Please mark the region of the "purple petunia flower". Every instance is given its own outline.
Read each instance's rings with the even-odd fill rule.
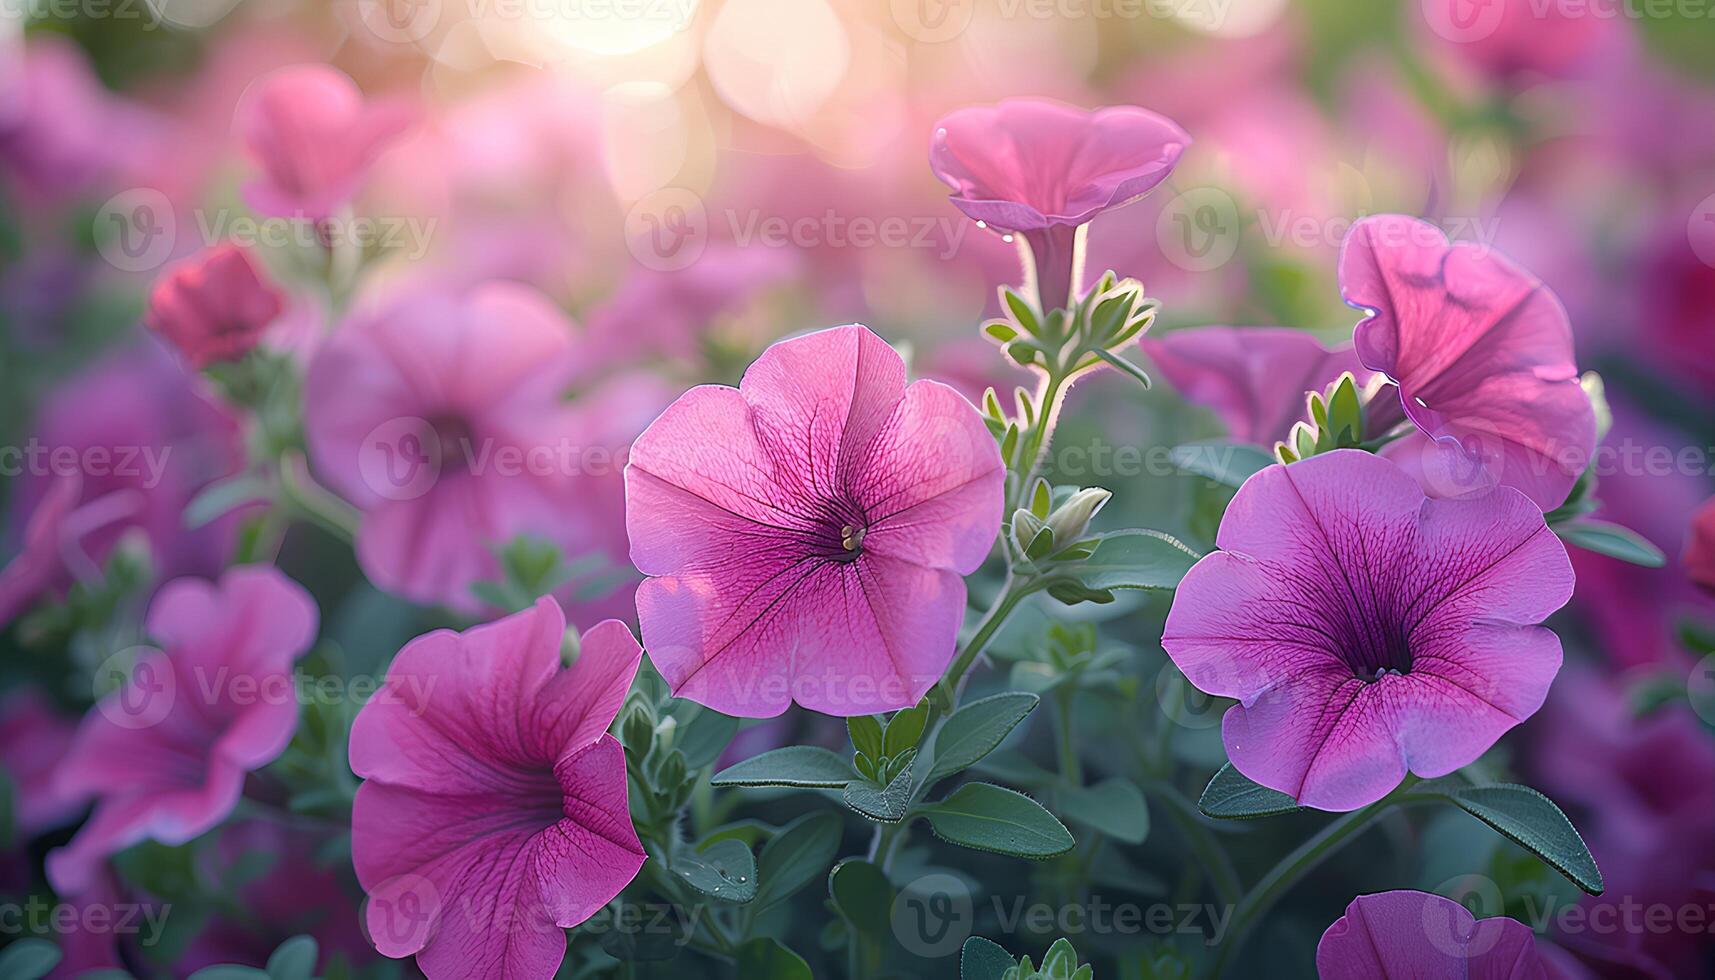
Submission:
[[[1128,204],[1147,193],[1167,177],[1191,138],[1168,118],[1135,106],[1111,107],[1089,112],[1048,100],[1023,98],[955,111],[937,122],[929,156],[934,175],[955,190],[950,200],[968,216],[995,229],[1020,234],[1028,244],[1041,301],[1049,309],[1064,307],[1083,284],[1077,281],[1076,232],[1102,212]]]
[[[651,578],[638,588],[637,605],[645,646],[676,694],[729,714],[750,717],[776,716],[792,702],[837,716],[865,714],[912,705],[936,682],[952,658],[965,604],[964,576],[979,567],[994,543],[1001,517],[1004,472],[998,449],[971,403],[945,385],[925,380],[906,386],[904,362],[892,348],[862,325],[825,330],[773,345],[748,369],[739,388],[700,386],[682,396],[635,441],[627,470],[627,521],[634,565]]]
[[[145,628],[163,649],[141,656],[122,688],[109,694],[86,715],[59,772],[56,788],[63,796],[97,800],[95,811],[70,844],[48,855],[47,871],[56,891],[76,893],[90,886],[107,856],[148,838],[177,846],[218,826],[238,802],[246,774],[276,759],[287,746],[298,723],[298,705],[292,684],[293,664],[314,639],[318,617],[314,602],[302,588],[271,566],[239,566],[228,571],[217,583],[181,578],[163,587],[151,604]]]
[[[1368,375],[1350,347],[1330,351],[1308,332],[1288,328],[1215,326],[1169,332],[1161,336],[1140,338],[1140,344],[1162,374],[1187,400],[1214,410],[1235,440],[1266,445],[1285,438],[1294,423],[1305,416],[1305,393],[1322,390],[1348,370],[1359,377],[1360,384]]]
[[[1441,896],[1413,890],[1399,890],[1356,897],[1348,906],[1344,915],[1328,927],[1317,946],[1316,963],[1320,980],[1545,980],[1561,975],[1544,961],[1530,927],[1511,918],[1495,917],[1477,920],[1463,905]]]
[[[1449,242],[1439,229],[1415,218],[1385,214],[1358,221],[1343,245],[1338,267],[1343,300],[1368,313],[1353,335],[1362,364],[1397,383],[1403,410],[1424,434],[1389,446],[1386,454],[1414,472],[1433,496],[1462,496],[1497,484],[1519,488],[1545,511],[1563,502],[1595,450],[1595,416],[1589,399],[1580,386],[1568,316],[1558,299],[1534,277],[1483,245]]]
[[[549,978],[565,957],[565,929],[584,921],[620,892],[644,864],[645,854],[630,820],[623,749],[607,731],[625,698],[642,653],[625,624],[608,619],[582,635],[579,657],[569,669],[562,668],[560,651],[566,620],[554,600],[544,597],[533,608],[459,634],[445,629],[413,639],[395,657],[382,690],[358,714],[349,744],[352,770],[365,779],[352,809],[352,858],[368,897],[365,921],[378,951],[393,958],[414,955],[429,978]]]
[[[1426,777],[1444,775],[1474,761],[1503,733],[1539,709],[1563,657],[1558,637],[1538,623],[1570,599],[1574,579],[1565,549],[1530,500],[1511,489],[1459,500],[1428,499],[1407,473],[1385,459],[1357,450],[1339,450],[1254,474],[1240,489],[1222,519],[1215,551],[1198,562],[1181,582],[1165,625],[1162,645],[1191,683],[1209,694],[1240,700],[1223,718],[1223,740],[1233,766],[1252,780],[1319,809],[1352,810],[1384,797],[1410,771]]]

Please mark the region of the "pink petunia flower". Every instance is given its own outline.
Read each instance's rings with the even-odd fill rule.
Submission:
[[[1693,515],[1683,554],[1683,564],[1691,581],[1707,592],[1715,593],[1715,498],[1711,498],[1699,507]]]
[[[411,123],[412,113],[401,104],[383,101],[368,104],[354,82],[339,70],[318,63],[284,67],[255,82],[241,99],[234,116],[234,128],[248,155],[262,170],[262,176],[242,189],[247,203],[264,214],[324,219],[355,196],[377,155]]]
[[[146,326],[178,349],[193,366],[200,368],[219,362],[237,360],[257,345],[265,329],[281,314],[284,305],[283,294],[266,278],[246,249],[234,243],[213,247],[169,269],[153,288],[145,318]]]
[[[1294,422],[1304,417],[1306,392],[1322,390],[1348,370],[1359,376],[1360,382],[1368,376],[1351,348],[1328,350],[1311,333],[1287,328],[1217,326],[1175,331],[1139,339],[1141,345],[1162,375],[1189,401],[1213,409],[1235,440],[1266,445],[1285,438]]]
[[[1412,437],[1388,447],[1388,455],[1419,474],[1425,489],[1435,496],[1460,496],[1498,484],[1518,488],[1546,511],[1562,503],[1595,450],[1595,421],[1592,406],[1580,386],[1568,316],[1557,298],[1534,277],[1484,246],[1449,242],[1439,229],[1418,219],[1386,214],[1357,222],[1343,245],[1339,265],[1342,299],[1369,314],[1355,327],[1355,347],[1362,363],[1397,383],[1403,410],[1427,438]]]
[[[94,814],[67,846],[49,854],[47,872],[56,890],[76,892],[88,886],[107,856],[146,839],[181,845],[218,825],[238,803],[245,774],[272,762],[284,750],[297,726],[298,708],[292,681],[294,660],[307,650],[316,633],[317,609],[306,591],[271,566],[238,566],[214,583],[187,578],[168,583],[151,602],[145,630],[162,648],[139,656],[127,680],[86,715],[59,775],[56,789],[71,797],[96,799]]]
[[[627,521],[633,562],[649,579],[638,589],[638,609],[645,645],[675,693],[729,714],[750,717],[776,716],[791,703],[845,717],[908,706],[928,691],[952,658],[966,598],[963,578],[983,563],[1000,526],[1004,473],[998,450],[972,405],[949,387],[929,380],[906,385],[904,363],[893,349],[862,325],[827,329],[773,345],[748,369],[739,388],[700,386],[681,396],[634,444],[626,473]]]
[[[1413,890],[1398,890],[1356,897],[1343,915],[1328,927],[1317,946],[1316,963],[1320,980],[1545,980],[1560,974],[1545,963],[1531,928],[1518,921],[1500,916],[1477,920],[1462,904],[1441,896]]]
[[[1028,245],[1036,285],[1044,307],[1065,307],[1083,285],[1079,281],[1078,230],[1100,214],[1137,200],[1166,178],[1191,139],[1178,125],[1158,114],[1133,106],[1110,107],[1091,112],[1043,99],[1010,99],[995,105],[957,109],[937,122],[929,156],[935,175],[954,190],[950,200],[969,217],[997,230],[1019,234]]]
[[[365,919],[373,944],[390,958],[414,955],[429,978],[549,978],[565,955],[565,928],[579,924],[605,905],[633,879],[647,857],[631,824],[623,749],[607,731],[626,695],[642,652],[624,624],[608,619],[583,634],[577,661],[562,669],[563,613],[546,597],[530,609],[458,634],[444,629],[414,639],[395,656],[382,690],[359,712],[350,738],[352,770],[365,779],[354,803],[352,849],[358,877],[369,896]]]
[[[469,586],[503,575],[496,548],[526,531],[568,545],[577,541],[581,517],[572,503],[590,435],[561,396],[576,369],[573,326],[553,304],[525,286],[495,283],[457,294],[421,288],[352,318],[317,354],[306,376],[306,431],[311,462],[332,487],[364,512],[355,543],[363,571],[380,587],[411,599],[473,612],[481,609]]]
[[[9,692],[0,701],[0,772],[13,784],[13,816],[19,840],[27,840],[46,830],[68,823],[81,811],[80,801],[62,796],[55,789],[54,776],[71,744],[76,728],[76,715],[68,716],[38,689],[26,686]]]
[[[1383,797],[1410,771],[1427,778],[1447,774],[1475,760],[1504,733],[1539,709],[1562,660],[1559,639],[1539,622],[1570,599],[1574,580],[1565,549],[1527,498],[1510,490],[1459,500],[1429,499],[1405,472],[1387,460],[1358,450],[1341,450],[1262,470],[1242,485],[1222,519],[1215,551],[1198,562],[1180,584],[1164,629],[1163,646],[1191,683],[1208,694],[1240,700],[1223,718],[1223,740],[1232,764],[1250,779],[1319,809],[1352,810]]]

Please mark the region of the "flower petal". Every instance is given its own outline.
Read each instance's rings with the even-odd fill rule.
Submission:
[[[1285,438],[1293,423],[1305,416],[1305,394],[1322,390],[1346,370],[1356,373],[1361,385],[1368,376],[1351,347],[1330,351],[1308,332],[1285,328],[1216,326],[1176,331],[1140,339],[1140,344],[1163,376],[1189,401],[1214,410],[1235,440],[1266,445]]]

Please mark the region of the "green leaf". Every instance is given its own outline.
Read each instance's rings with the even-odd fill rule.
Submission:
[[[919,704],[899,711],[889,720],[884,733],[884,754],[890,757],[897,757],[909,749],[916,747],[926,724],[928,716],[928,708],[926,703]]]
[[[903,819],[909,808],[912,787],[912,765],[908,764],[882,789],[871,784],[856,782],[848,784],[841,797],[849,807],[867,818],[878,822],[895,823]]]
[[[15,787],[10,778],[4,771],[0,771],[0,854],[9,851],[12,847],[15,830]]]
[[[812,972],[805,961],[795,953],[772,938],[763,937],[747,941],[739,950],[737,960],[737,975],[748,980],[813,980]]]
[[[758,889],[755,858],[748,847],[736,839],[727,838],[716,841],[700,851],[684,850],[675,855],[673,869],[680,879],[702,894],[736,903],[746,903],[754,899]]]
[[[1152,381],[1148,374],[1139,366],[1125,358],[1107,350],[1097,348],[1094,353],[1102,360],[1138,382],[1144,388],[1149,390],[1152,386]]]
[[[712,786],[787,786],[805,788],[842,788],[857,777],[846,758],[826,749],[812,746],[789,746],[763,753],[735,764],[711,777],[710,782]]]
[[[315,939],[308,935],[298,935],[287,940],[277,947],[267,960],[266,971],[271,980],[309,980],[314,972],[318,954],[318,945]]]
[[[1604,889],[1602,874],[1581,836],[1558,806],[1538,791],[1519,784],[1498,784],[1478,786],[1460,786],[1428,781],[1413,789],[1413,795],[1428,795],[1448,800],[1484,822],[1503,836],[1534,854],[1589,894],[1600,895]]]
[[[1593,520],[1579,520],[1574,522],[1554,525],[1553,529],[1566,543],[1636,565],[1648,568],[1659,568],[1665,565],[1665,556],[1656,546],[1635,532],[1618,524]]]
[[[854,749],[874,759],[880,758],[883,754],[884,737],[882,728],[878,720],[872,716],[860,715],[847,718],[848,733]]]
[[[884,873],[875,864],[859,859],[848,859],[835,866],[829,874],[829,893],[837,909],[855,931],[867,937],[876,938],[887,936],[891,929],[891,908],[895,893]]]
[[[1035,333],[1039,328],[1038,319],[1035,312],[1027,301],[1015,291],[1003,287],[1001,291],[1003,300],[1015,323],[1028,332]]]
[[[1007,970],[1017,965],[1016,960],[1001,946],[983,937],[972,936],[966,940],[961,950],[960,963],[960,980],[1001,980]]]
[[[223,964],[206,967],[190,975],[189,980],[270,980],[266,972],[251,967],[236,965]]]
[[[1033,799],[1018,792],[988,783],[974,782],[962,785],[943,801],[925,806],[922,812],[938,836],[950,842],[980,850],[1033,859],[1049,858],[1069,851],[1076,842],[1068,830],[1050,813]]]
[[[186,506],[183,516],[183,524],[186,530],[196,530],[209,524],[241,506],[268,499],[271,489],[266,481],[254,474],[243,473],[211,484],[198,493]]]
[[[823,810],[799,818],[783,828],[763,846],[759,859],[759,883],[755,906],[758,911],[787,898],[822,875],[822,869],[830,865],[837,854],[842,834],[842,820],[836,812]]]
[[[1138,844],[1146,839],[1150,825],[1148,808],[1142,792],[1131,782],[1122,778],[1113,778],[1088,787],[1062,788],[1058,793],[1059,812],[1065,819],[1084,825],[1125,843]]]
[[[1223,819],[1255,819],[1283,814],[1301,809],[1292,796],[1258,785],[1243,775],[1229,763],[1223,766],[1210,781],[1198,802],[1199,809],[1207,816]]]
[[[679,736],[674,745],[685,754],[687,766],[691,769],[698,770],[715,762],[737,732],[740,723],[738,719],[707,708],[700,708],[688,721],[679,728]]]
[[[62,951],[53,943],[45,939],[27,937],[15,941],[0,951],[0,976],[12,980],[35,980],[46,975],[62,959]]]
[[[1173,589],[1201,556],[1178,539],[1163,532],[1146,529],[1131,529],[1098,536],[1094,554],[1081,562],[1067,565],[1065,570],[1076,578],[1085,588],[1095,590],[1128,589]]]
[[[1170,455],[1173,464],[1181,470],[1209,479],[1226,486],[1236,488],[1255,473],[1275,463],[1274,457],[1260,447],[1217,440],[1208,440],[1184,444],[1173,449]]]
[[[932,737],[928,754],[932,764],[926,781],[931,783],[967,768],[984,758],[1002,742],[1009,732],[1034,710],[1040,700],[1034,694],[1011,692],[996,695],[966,704],[953,713]]]

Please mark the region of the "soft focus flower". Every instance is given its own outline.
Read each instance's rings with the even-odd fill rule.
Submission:
[[[1316,963],[1320,980],[1541,980],[1558,975],[1545,965],[1530,927],[1504,916],[1477,920],[1462,904],[1441,896],[1413,890],[1398,890],[1356,897],[1347,907],[1345,914],[1327,928],[1317,946]]]
[[[634,444],[626,473],[627,517],[633,563],[650,578],[638,589],[638,609],[645,645],[675,693],[734,716],[773,716],[793,702],[837,716],[863,714],[913,705],[940,676],[952,657],[965,603],[964,580],[988,555],[1000,523],[1004,474],[997,447],[971,404],[945,385],[921,380],[907,387],[900,355],[865,327],[851,324],[774,344],[747,370],[739,389],[702,385],[681,396]]]
[[[403,106],[388,102],[367,103],[354,81],[336,69],[316,63],[282,68],[255,82],[239,103],[233,123],[248,155],[262,169],[262,177],[243,188],[247,203],[264,214],[325,219],[357,193],[375,157],[410,124],[411,114]]]
[[[1241,487],[1222,519],[1215,552],[1201,559],[1180,584],[1164,629],[1163,646],[1191,683],[1209,694],[1240,700],[1223,718],[1223,740],[1232,764],[1253,781],[1291,795],[1302,804],[1329,810],[1352,810],[1385,796],[1410,771],[1426,778],[1447,774],[1475,760],[1503,733],[1538,710],[1562,659],[1559,639],[1538,623],[1570,598],[1574,581],[1565,549],[1527,498],[1510,490],[1459,500],[1429,499],[1403,469],[1360,450],[1339,450],[1257,473]]]
[[[9,692],[0,703],[0,771],[12,784],[12,818],[19,838],[27,840],[48,829],[67,823],[80,811],[80,801],[60,795],[54,785],[54,775],[71,744],[76,727],[76,716],[66,716],[37,689],[22,688]]]
[[[1708,592],[1715,593],[1715,498],[1711,498],[1698,508],[1693,516],[1684,551],[1683,561],[1688,577],[1697,585]]]
[[[721,316],[739,313],[769,289],[786,282],[799,271],[797,253],[782,248],[721,246],[708,248],[697,261],[682,269],[669,272],[635,267],[617,293],[588,317],[589,342],[601,353],[591,363],[633,362],[647,358],[671,358],[676,363],[696,363],[702,358],[711,325]]]
[[[96,799],[94,814],[67,846],[48,855],[48,874],[56,890],[77,892],[88,885],[106,857],[147,838],[177,846],[219,825],[238,803],[245,774],[271,762],[285,749],[298,723],[297,703],[292,682],[294,660],[308,649],[316,631],[317,611],[307,592],[271,566],[239,566],[228,571],[217,583],[181,578],[162,588],[150,605],[145,629],[162,649],[141,654],[121,688],[108,694],[86,716],[59,773],[57,787],[63,795]]]
[[[573,491],[591,435],[577,422],[576,408],[561,397],[576,368],[573,326],[552,304],[528,287],[494,282],[457,295],[421,288],[348,320],[316,356],[306,376],[306,433],[312,462],[320,475],[364,513],[355,547],[364,572],[380,587],[416,601],[475,611],[481,607],[469,591],[472,583],[503,577],[495,548],[526,532],[571,545],[582,520]]]
[[[1266,445],[1284,438],[1294,422],[1304,417],[1306,392],[1321,391],[1346,371],[1366,376],[1352,348],[1329,351],[1312,335],[1297,329],[1217,326],[1177,331],[1141,338],[1140,343],[1164,378],[1187,400],[1214,410],[1235,440]]]
[[[95,578],[120,538],[135,528],[147,542],[158,578],[217,572],[229,554],[236,518],[231,515],[194,530],[184,527],[183,509],[207,484],[236,472],[243,458],[237,421],[199,390],[167,353],[152,343],[110,356],[63,385],[46,400],[36,432],[23,448],[22,474],[15,486],[11,512],[23,548],[0,575],[0,624],[23,612],[42,597],[62,594],[75,580]]]
[[[1419,474],[1425,489],[1434,496],[1459,496],[1497,483],[1519,489],[1546,511],[1562,503],[1595,449],[1595,414],[1579,383],[1568,319],[1558,299],[1531,275],[1485,247],[1463,242],[1450,244],[1440,230],[1422,220],[1384,214],[1359,221],[1347,237],[1338,263],[1343,300],[1369,314],[1355,327],[1355,347],[1363,364],[1397,382],[1404,412],[1429,439],[1406,439],[1389,447],[1388,455]]]
[[[110,165],[109,141],[112,134],[113,98],[103,87],[80,48],[70,39],[39,33],[23,46],[22,57],[0,63],[0,181],[11,184],[19,206],[31,204],[41,195],[54,199],[86,190]]]
[[[1621,20],[1575,4],[1531,0],[1421,0],[1422,22],[1434,39],[1461,59],[1490,75],[1502,78],[1525,75],[1563,77],[1589,65],[1604,45],[1616,42],[1625,29]]]
[[[1010,99],[993,106],[971,107],[952,112],[937,123],[929,157],[935,175],[954,190],[951,201],[968,216],[1000,231],[1022,234],[1034,266],[1034,279],[1044,307],[1064,307],[1078,289],[1077,230],[1100,214],[1138,199],[1164,180],[1191,139],[1175,123],[1157,114],[1130,105],[1089,112],[1042,99]]]
[[[153,287],[144,324],[179,350],[194,367],[201,368],[217,362],[237,360],[258,344],[263,332],[283,310],[283,297],[241,245],[229,244],[211,248],[169,269]]]
[[[369,933],[378,950],[391,958],[416,954],[418,966],[433,980],[445,978],[549,978],[565,956],[565,931],[599,910],[631,881],[646,859],[628,810],[626,768],[621,746],[607,731],[625,697],[642,652],[624,624],[605,620],[582,635],[577,661],[563,670],[560,651],[566,624],[558,604],[545,597],[529,610],[459,633],[443,629],[414,639],[395,656],[382,690],[361,710],[353,728],[350,751],[352,770],[365,779],[354,803],[352,848],[357,874],[369,897],[366,914]]]

